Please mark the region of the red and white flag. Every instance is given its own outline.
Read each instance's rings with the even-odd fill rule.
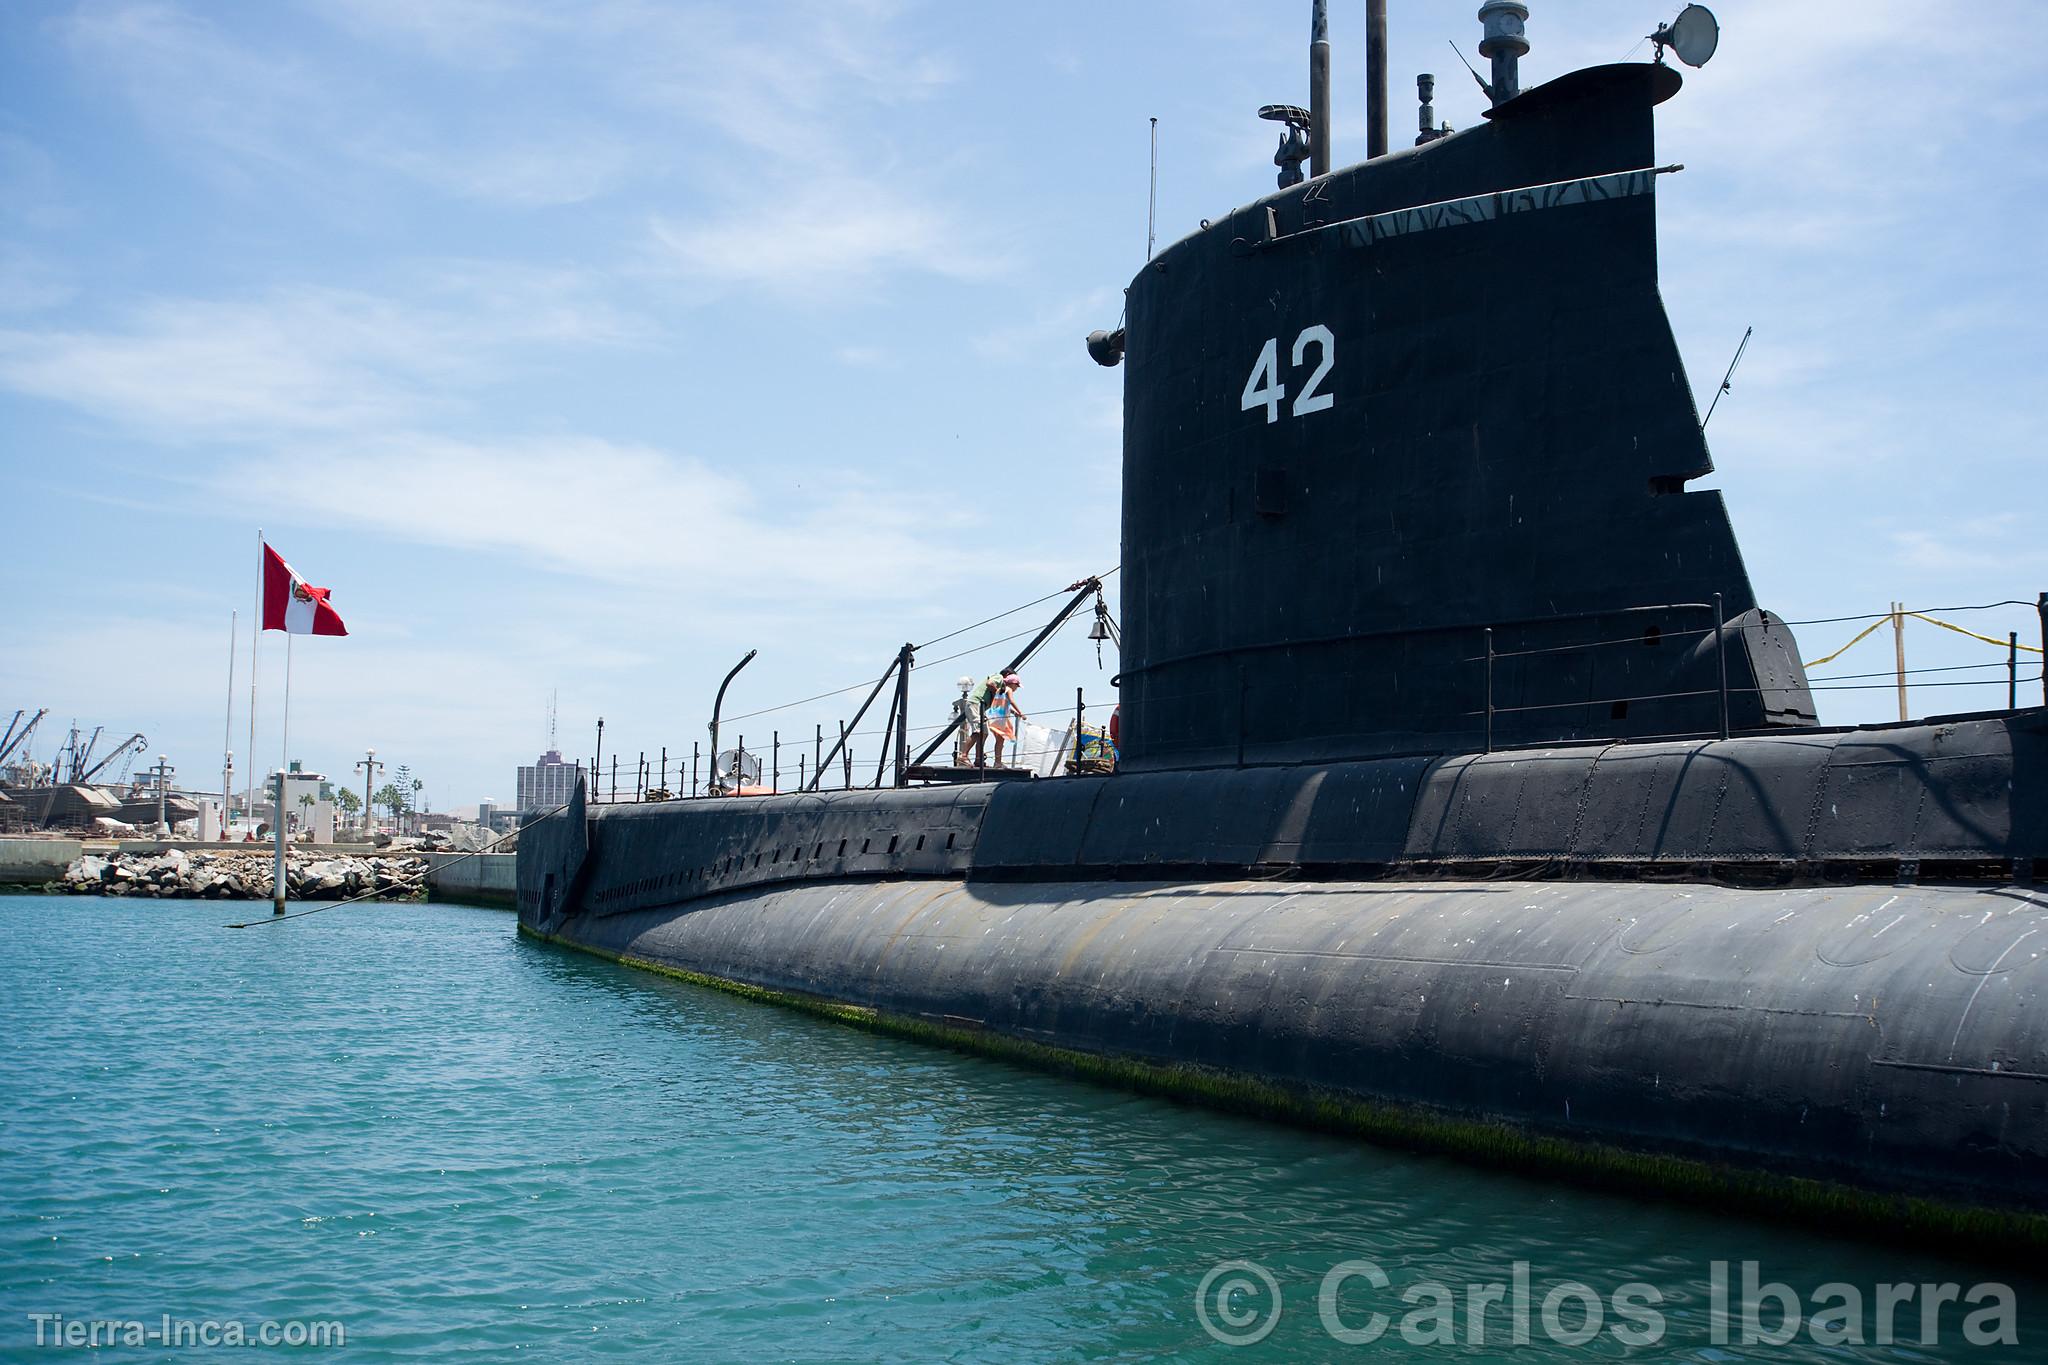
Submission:
[[[344,636],[348,633],[341,619],[328,602],[329,588],[312,586],[265,543],[263,547],[262,629],[298,634]]]

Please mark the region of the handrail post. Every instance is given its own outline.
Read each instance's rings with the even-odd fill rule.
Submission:
[[[779,792],[779,730],[773,730],[771,741],[771,792]]]
[[[664,744],[661,749],[661,764],[660,787],[665,793],[668,789],[666,748]]]
[[[2017,632],[2013,631],[2009,633],[2008,675],[2009,679],[2008,709],[2017,709],[2018,656],[2017,645]]]
[[[1083,741],[1082,732],[1085,708],[1083,697],[1083,687],[1076,686],[1076,707],[1073,737],[1073,758],[1074,774],[1078,776],[1082,770]]]
[[[833,750],[817,765],[812,774],[812,783],[822,783],[826,763],[841,753],[853,728],[857,726],[894,675],[899,672],[902,661],[900,654],[894,658],[856,711],[851,722],[839,722],[840,740]],[[851,789],[851,758],[846,761],[846,788]],[[892,693],[892,710],[896,705],[899,696]],[[883,727],[886,735],[893,727],[893,721]],[[883,756],[885,763],[889,751],[885,742]],[[878,767],[878,785],[880,771]]]
[[[694,798],[702,793],[699,784],[699,766],[701,754],[699,742],[693,742],[691,765],[691,794]]]
[[[1492,628],[1487,626],[1484,630],[1485,656],[1484,691],[1485,725],[1484,753],[1493,752],[1494,734],[1494,672],[1495,654]]]
[[[2044,704],[2048,704],[2048,592],[2041,592],[2037,599],[2037,611],[2040,622],[2043,653],[2043,663],[2042,676]]]
[[[1716,592],[1713,596],[1713,606],[1715,626],[1715,649],[1717,672],[1718,725],[1720,739],[1727,740],[1730,736],[1730,726],[1725,651],[1724,611],[1722,593]]]

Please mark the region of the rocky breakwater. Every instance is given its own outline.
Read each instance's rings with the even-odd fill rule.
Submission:
[[[175,849],[157,853],[83,854],[69,865],[57,887],[69,893],[168,898],[269,899],[273,893],[273,852],[187,852]],[[294,900],[340,900],[374,893],[379,899],[410,900],[421,896],[428,862],[417,856],[317,856],[287,851],[287,898]]]

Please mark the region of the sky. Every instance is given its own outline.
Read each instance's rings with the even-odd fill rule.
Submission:
[[[1257,106],[1306,100],[1307,5],[1214,0],[1016,5],[499,0],[14,0],[0,8],[0,480],[9,554],[0,618],[0,710],[51,708],[33,748],[47,759],[71,724],[145,733],[188,786],[218,788],[223,747],[248,771],[249,655],[259,529],[345,616],[351,637],[293,642],[289,756],[339,778],[366,749],[413,770],[435,810],[512,797],[514,768],[547,747],[551,696],[564,752],[637,754],[701,742],[719,678],[754,648],[725,705],[752,749],[849,717],[860,693],[748,715],[878,677],[892,656],[1116,566],[1122,376],[1087,361],[1082,335],[1110,325],[1145,248],[1149,119],[1159,119],[1158,235],[1163,244],[1271,188],[1273,133]],[[2023,44],[2030,4],[1726,0],[1720,51],[1659,114],[1659,159],[1688,167],[1659,185],[1662,292],[1703,409],[1747,326],[1756,335],[1708,432],[1723,490],[1762,602],[1791,620],[2026,599],[2048,585],[2041,521],[2048,319],[2036,229],[2048,195],[2048,95]],[[1436,72],[1440,117],[1469,127],[1485,102],[1445,44],[1480,64],[1472,3],[1390,4],[1390,127],[1412,137],[1414,72]],[[1648,59],[1642,37],[1676,5],[1535,0],[1524,86],[1596,62]],[[912,716],[937,724],[957,675],[996,666],[1058,597],[922,651]],[[1114,652],[1098,664],[1083,616],[1028,670],[1023,705],[1041,715],[1109,699]],[[1364,157],[1362,3],[1332,6],[1337,161]],[[267,769],[283,755],[284,636],[262,640],[255,753]],[[2003,651],[1915,621],[1906,637],[1912,667],[2000,663]],[[1829,723],[1887,719],[1897,702],[1880,676],[1818,694]],[[1914,688],[1916,713],[2002,705],[2003,688]],[[2039,644],[2032,607],[1949,618]],[[1893,662],[1883,633],[1816,674],[1879,674]],[[1842,645],[1854,624],[1802,627],[1806,658]]]

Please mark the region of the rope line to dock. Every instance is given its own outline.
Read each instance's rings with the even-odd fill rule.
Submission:
[[[274,914],[258,920],[225,924],[223,928],[236,929],[279,923],[362,902],[382,899],[389,887],[281,915]],[[483,848],[456,854],[444,867],[493,851],[506,840],[517,838],[519,834],[561,813],[568,806],[564,805],[553,808],[516,830],[497,837]],[[435,869],[431,867],[411,877],[396,884],[407,887],[424,881]]]

